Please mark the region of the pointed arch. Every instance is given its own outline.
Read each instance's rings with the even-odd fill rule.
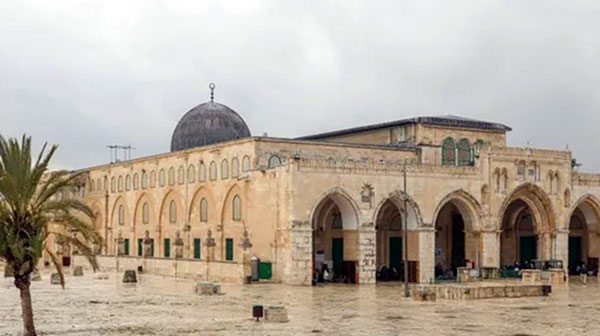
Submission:
[[[221,207],[221,213],[220,215],[221,223],[231,222],[240,223],[244,223],[247,217],[247,213],[246,209],[247,205],[247,200],[244,193],[242,188],[235,182],[228,190],[225,195],[224,201]],[[242,215],[240,220],[233,220],[232,217],[233,200],[237,194],[240,198],[242,206],[241,211],[241,216]]]
[[[377,219],[380,215],[382,209],[388,201],[393,203],[397,207],[399,212],[402,214],[404,213],[404,207],[403,203],[404,199],[404,193],[401,191],[394,191],[389,194],[388,197],[382,199],[377,205],[373,214],[373,223],[377,223]],[[420,228],[424,226],[422,217],[420,209],[418,205],[414,199],[409,195],[407,195],[408,219],[409,229],[415,229]]]
[[[171,201],[175,202],[177,214],[179,215],[177,218],[177,222],[181,222],[182,214],[184,214],[183,208],[183,204],[181,195],[175,190],[171,189],[166,193],[161,202],[159,213],[159,219],[158,224],[162,227],[165,225],[171,225],[169,218],[169,213]]]
[[[520,199],[528,205],[535,220],[534,224],[538,233],[551,232],[556,229],[557,229],[556,224],[557,215],[551,200],[547,193],[537,185],[527,182],[516,187],[503,202],[496,217],[502,219],[507,209],[512,202]],[[500,226],[503,221],[499,221]]]
[[[147,227],[156,225],[156,214],[155,209],[152,198],[146,191],[137,198],[134,212],[133,223],[134,227],[143,227],[141,226]],[[149,216],[149,223],[147,224],[143,223],[143,208],[144,204],[148,204]]]
[[[335,186],[329,189],[320,195],[315,202],[314,202],[309,214],[310,222],[313,226],[314,230],[314,218],[320,207],[327,198],[331,199],[340,209],[344,229],[358,229],[360,211],[358,205],[350,195],[343,188]]]
[[[471,231],[481,229],[482,207],[479,201],[469,193],[463,189],[458,189],[449,193],[440,200],[433,214],[432,223],[435,223],[442,208],[448,203],[452,202],[465,217],[465,229],[469,229]]]
[[[215,222],[218,217],[215,217],[217,207],[211,192],[210,193],[210,189],[203,186],[199,186],[193,193],[191,198],[191,202],[189,207],[189,211],[187,215],[189,221],[192,225],[200,222],[199,214],[200,214],[199,204],[202,199],[206,199],[208,208],[208,215],[207,222]]]
[[[113,229],[119,226],[118,215],[120,205],[121,206],[123,206],[123,218],[125,227],[131,223],[130,218],[131,218],[130,214],[129,209],[123,196],[119,196],[113,203],[112,209],[111,212],[111,226]]]
[[[587,193],[580,197],[572,205],[569,209],[568,216],[566,216],[566,221],[564,224],[568,229],[570,220],[574,213],[577,208],[581,208],[587,223],[589,229],[594,230],[598,230],[600,227],[600,200],[595,196],[591,194]]]

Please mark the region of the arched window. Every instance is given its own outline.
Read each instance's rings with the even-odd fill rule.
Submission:
[[[232,159],[231,166],[231,177],[233,178],[237,178],[239,175],[239,162],[236,156]]]
[[[142,210],[142,223],[144,224],[148,224],[149,222],[149,206],[147,202],[146,201],[143,205]]]
[[[161,187],[165,186],[165,170],[163,169],[162,168],[159,172],[159,186]]]
[[[555,184],[554,192],[558,195],[560,193],[561,185],[560,177],[558,172],[556,172],[554,176]]]
[[[213,181],[217,179],[217,165],[215,161],[212,161],[210,165],[210,169],[209,173],[210,177],[210,180]]]
[[[247,172],[251,169],[250,164],[250,160],[249,156],[245,155],[242,161],[242,170],[243,172]]]
[[[97,191],[101,191],[102,190],[102,186],[101,179],[97,179],[96,184],[96,189]]]
[[[142,171],[141,184],[142,189],[147,189],[148,183],[148,177],[146,172],[144,171]]]
[[[188,183],[194,183],[195,181],[195,169],[194,165],[189,165],[188,169],[187,174]]]
[[[178,184],[184,184],[185,182],[185,168],[182,166],[181,165],[178,169],[178,173],[177,180]]]
[[[471,165],[473,161],[472,156],[472,151],[471,146],[469,140],[465,139],[461,139],[458,144],[457,149],[458,150],[457,155],[458,161],[458,165],[463,166]]]
[[[455,141],[451,138],[446,138],[443,143],[442,146],[442,165],[456,165],[456,148]]]
[[[175,183],[175,171],[173,167],[170,167],[168,171],[168,184],[169,186],[173,186]]]
[[[499,193],[501,192],[500,181],[501,177],[501,173],[499,168],[496,168],[495,173],[494,171],[494,176],[496,180],[496,192]]]
[[[118,221],[119,225],[124,225],[124,206],[122,205],[120,205],[118,209]]]
[[[507,170],[508,169],[504,168],[502,170],[502,192],[505,193],[506,193],[508,186],[508,175]]]
[[[125,187],[126,191],[130,191],[131,189],[131,176],[129,175],[127,175],[125,179]]]
[[[116,189],[116,184],[115,177],[112,177],[111,180],[111,192],[114,193]]]
[[[274,168],[279,166],[283,163],[278,155],[272,155],[269,159],[268,164],[268,168]]]
[[[484,140],[480,139],[478,139],[474,144],[473,148],[474,154],[475,156],[479,156],[481,149],[485,144]]]
[[[121,192],[123,191],[123,178],[124,177],[120,176],[118,178],[118,191]]]
[[[156,186],[156,172],[153,170],[152,169],[150,176],[150,187],[153,188]]]
[[[517,171],[517,176],[522,177],[526,176],[525,175],[526,164],[525,161],[520,161],[518,162]]]
[[[241,199],[239,195],[235,195],[232,202],[232,219],[236,221],[237,221],[241,220],[242,214],[242,209]]]
[[[199,167],[199,182],[205,182],[206,180],[206,168],[204,163],[202,162]]]
[[[228,161],[225,159],[223,159],[221,163],[221,178],[223,179],[227,179],[229,176],[229,168]]]
[[[95,182],[96,181],[90,180],[89,179],[87,183],[89,184],[89,192],[94,192]]]
[[[208,218],[208,203],[206,199],[207,198],[202,198],[200,202],[200,221],[203,222],[207,222]]]
[[[176,204],[174,200],[172,200],[169,205],[169,222],[172,223],[176,223],[177,219],[177,211]]]
[[[343,229],[343,224],[342,217],[340,213],[335,213],[337,214],[334,214],[332,219],[331,226],[332,229]]]
[[[138,190],[139,188],[139,175],[136,173],[135,172],[133,179],[133,188],[134,190]]]

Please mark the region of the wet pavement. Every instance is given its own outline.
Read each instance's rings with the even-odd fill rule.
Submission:
[[[89,272],[83,277],[68,277],[65,291],[56,285],[50,285],[49,274],[43,272],[43,280],[32,284],[32,291],[36,326],[40,335],[512,335],[572,335],[577,334],[600,335],[600,286],[593,278],[585,287],[573,279],[568,287],[554,288],[550,297],[458,301],[417,302],[402,297],[403,289],[401,285],[356,286],[346,285],[332,285],[313,287],[299,287],[273,284],[241,285],[222,284],[223,296],[199,296],[194,293],[194,281],[140,274],[138,284],[121,284],[122,274],[109,273],[109,280],[95,280]],[[19,294],[9,278],[0,278],[0,335],[19,335],[22,327]],[[285,305],[289,312],[289,323],[254,322],[251,318],[252,304]]]

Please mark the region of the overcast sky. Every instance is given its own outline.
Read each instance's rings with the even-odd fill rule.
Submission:
[[[247,121],[253,135],[291,137],[421,115],[451,114],[505,123],[513,128],[508,137],[509,145],[564,149],[568,146],[587,171],[600,169],[600,1],[358,1],[189,1],[23,1],[0,1],[0,134],[14,137],[26,132],[37,142],[59,143],[60,147],[54,163],[56,168],[80,168],[109,162],[108,144],[132,144],[134,157],[168,152],[173,129],[184,112],[209,98],[208,82],[216,82],[216,100],[233,108]]]

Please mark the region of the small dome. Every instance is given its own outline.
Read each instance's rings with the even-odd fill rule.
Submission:
[[[172,152],[200,146],[208,145],[252,136],[244,120],[234,111],[225,105],[214,102],[211,98],[211,101],[201,104],[193,108],[184,115],[178,123],[173,133],[171,141],[171,150]]]

